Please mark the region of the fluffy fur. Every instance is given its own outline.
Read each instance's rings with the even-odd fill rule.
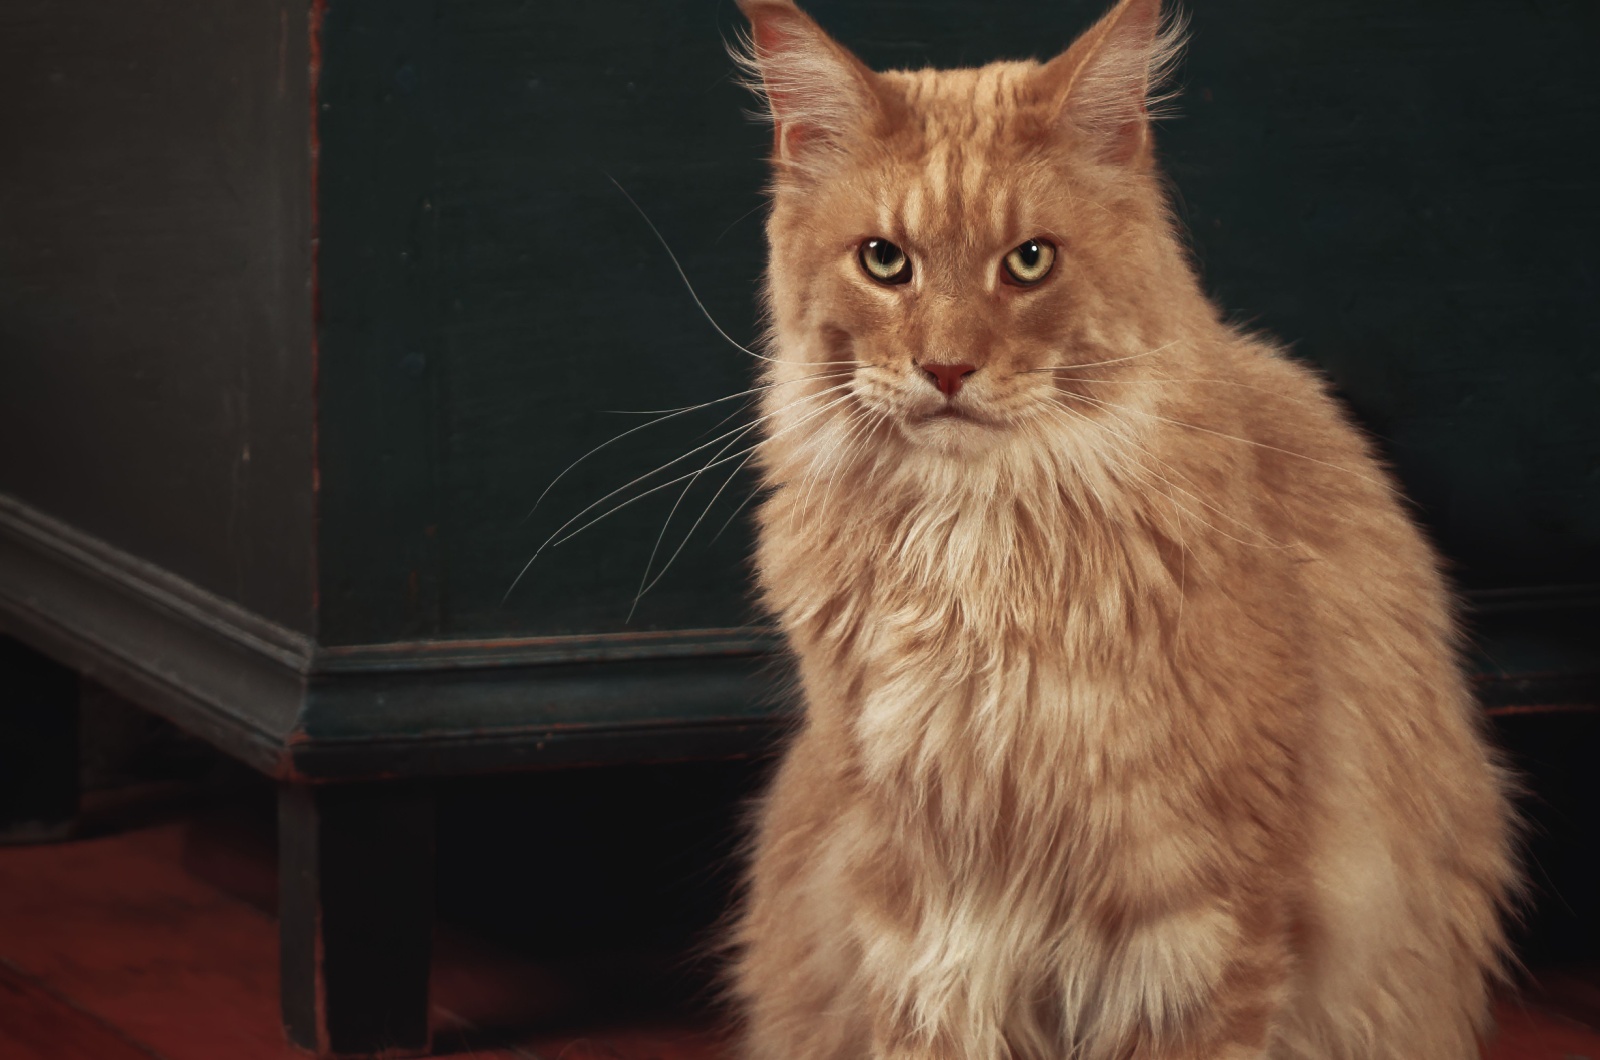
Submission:
[[[767,91],[775,127],[768,297],[772,329],[760,464],[770,495],[760,510],[759,586],[797,656],[806,714],[759,814],[735,971],[748,1057],[764,1060],[1468,1060],[1487,1028],[1489,984],[1505,958],[1500,916],[1515,883],[1506,788],[1457,662],[1452,603],[1433,556],[1366,442],[1311,373],[1269,343],[1227,326],[1202,293],[1170,217],[1151,146],[1147,103],[1177,45],[1157,0],[1125,0],[1054,62],[874,74],[786,1],[745,0],[753,31],[748,66]],[[1000,262],[1011,248],[1036,237],[1059,248],[1053,272],[1034,288],[1003,283]],[[856,250],[866,238],[892,239],[912,260],[912,281],[887,287],[864,274]],[[919,366],[932,361],[978,367],[948,400]]]

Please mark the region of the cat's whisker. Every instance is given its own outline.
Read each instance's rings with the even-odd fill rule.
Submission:
[[[1254,532],[1266,540],[1260,543],[1243,542],[1205,521],[1201,521],[1219,533],[1241,543],[1259,547],[1285,548],[1289,546],[1273,540],[1264,533],[1243,520],[1175,482],[1145,466],[1147,472],[1158,475],[1162,482],[1245,530]],[[1163,467],[1174,477],[1189,481],[1177,468],[1157,455],[1146,445],[1134,437],[1116,429],[1108,423],[1086,416],[1080,412],[1079,416],[1123,441],[1130,452],[1140,452]],[[1083,398],[1104,407],[1104,404],[1082,395],[1062,395]],[[1063,404],[1063,408],[1071,407]]]
[[[678,409],[664,410],[658,419],[628,429],[599,444],[573,461],[548,483],[522,521],[526,522],[537,510],[551,491],[568,473],[588,459],[617,442],[647,428],[710,406],[750,396],[775,386],[821,378],[833,378],[835,373],[829,371],[779,383],[767,384],[711,401]]]
[[[814,457],[802,478],[794,488],[801,489],[800,508],[807,509],[811,502],[811,491],[821,477],[822,471],[829,463],[833,463],[845,441],[854,431],[856,408],[850,408],[850,418],[840,432],[836,430],[825,450]]]
[[[754,451],[742,461],[715,492],[706,507],[655,577],[651,580],[650,573],[668,530],[678,510],[700,476],[713,466],[714,462],[763,421],[757,420],[734,434],[685,485],[675,501],[654,544],[627,620],[631,620],[641,598],[661,580],[716,502],[744,466],[754,457]],[[853,374],[853,370],[841,372],[816,373],[792,382],[821,378],[835,378]],[[782,384],[769,384],[765,387],[752,388],[758,390]]]
[[[1095,402],[1105,408],[1133,413],[1175,426],[1195,430],[1221,438],[1290,456],[1340,471],[1368,483],[1381,486],[1392,492],[1393,487],[1379,479],[1375,479],[1351,468],[1249,438],[1245,438],[1195,424],[1166,417],[1144,410],[1079,394],[1071,396]]]
[[[1146,465],[1138,464],[1141,469],[1164,485],[1179,492],[1245,530],[1254,532],[1266,540],[1254,542],[1245,540],[1222,530],[1168,494],[1168,501],[1197,521],[1219,535],[1241,545],[1255,548],[1288,549],[1290,545],[1273,540],[1258,529],[1180,485]],[[1083,421],[1088,422],[1120,439],[1126,447],[1126,451],[1132,459],[1134,452],[1140,452],[1163,467],[1175,477],[1183,477],[1179,471],[1137,440],[1116,430],[1108,424],[1088,416],[1077,410],[1071,410]],[[1071,406],[1060,405],[1064,410]]]
[[[732,436],[684,486],[669,511],[650,553],[635,598],[625,621],[630,622],[641,598],[655,583],[650,580],[650,573],[672,521],[681,505],[700,477],[710,467],[713,462],[759,426],[759,423],[752,423],[735,432]],[[674,552],[667,562],[668,567],[678,553]]]
[[[1173,478],[1183,478],[1182,474],[1169,463],[1156,456],[1146,448],[1143,453],[1169,472],[1171,477],[1142,464],[1137,464],[1146,474],[1156,478],[1164,485],[1236,525],[1244,531],[1255,534],[1263,540],[1251,541],[1232,534],[1204,518],[1197,512],[1168,495],[1169,500],[1192,518],[1220,536],[1246,547],[1282,550],[1293,547],[1286,543],[1277,541],[1239,517],[1219,507],[1202,496],[1178,484]]]
[[[737,349],[757,359],[771,363],[797,364],[806,362],[787,361],[765,355],[750,349],[731,337],[714,318],[698,294],[675,253],[659,229],[629,192],[611,174],[604,174],[639,214],[663,248],[692,298],[702,314],[721,337]]]
[[[1114,510],[1105,497],[1099,490],[1099,486],[1093,475],[1081,473],[1079,477],[1090,494],[1106,516],[1110,517]],[[1057,409],[1071,414],[1095,426],[1093,419],[1078,411],[1057,405]]]
[[[1045,366],[1037,368],[1024,370],[1023,374],[1032,373],[1040,373],[1085,368],[1092,368],[1124,363],[1148,357],[1164,351],[1177,344],[1177,339],[1160,346],[1140,353],[1117,358],[1093,362]]]
[[[718,236],[714,242],[720,243],[734,228],[754,214],[770,205],[769,201],[764,200],[741,215],[728,225]],[[722,75],[725,79],[727,74]]]
[[[847,369],[836,371],[832,370],[804,375],[792,379],[782,380],[761,384],[740,392],[697,404],[675,408],[648,410],[604,410],[607,414],[618,415],[647,415],[674,414],[695,411],[740,398],[756,395],[775,388],[822,378],[835,378],[850,374],[860,362],[849,361],[845,362],[830,362],[830,365],[850,365]]]
[[[761,445],[802,425],[809,420],[834,408],[851,399],[851,395],[847,394],[834,400],[820,409],[807,413],[799,420],[761,442],[720,459],[699,471],[687,473],[653,487],[626,500],[557,539],[548,542],[535,553],[534,560],[546,547],[557,547],[605,519],[649,496],[710,468],[727,464],[759,449]]]
[[[1213,378],[1138,377],[1134,376],[1113,379],[1076,376],[1072,376],[1066,381],[1120,385],[1125,384],[1135,385],[1166,384],[1182,385],[1193,384],[1215,384],[1233,386],[1256,391],[1261,393],[1277,395],[1278,391],[1235,380]]]
[[[825,512],[826,498],[833,495],[833,485],[843,470],[853,462],[857,448],[865,445],[865,440],[871,433],[877,423],[881,421],[882,414],[863,407],[854,418],[847,431],[837,444],[835,454],[831,462],[832,468],[827,479],[822,486]]]
[[[1193,509],[1179,501],[1169,493],[1164,493],[1165,498],[1175,509],[1219,536],[1242,546],[1250,548],[1284,549],[1290,546],[1274,542],[1252,542],[1229,533],[1216,525]],[[1146,483],[1152,485],[1162,485],[1185,495],[1237,522],[1238,520],[1203,500],[1153,469],[1138,462],[1136,457],[1132,462],[1134,468],[1143,473]],[[1182,519],[1176,521],[1176,525],[1182,526]]]
[[[730,420],[741,413],[748,410],[748,405],[739,407],[721,419],[708,430],[702,433],[700,437],[713,433],[719,429]],[[810,376],[801,381],[808,381],[812,379],[843,378],[847,379],[851,373],[829,373]]]
[[[652,470],[636,477],[585,507],[565,522],[551,535],[552,540],[590,511],[628,489],[643,482],[677,464],[716,445],[732,434],[744,432],[804,402],[830,395],[848,387],[848,382],[829,387],[815,394],[802,396],[754,420],[750,423],[723,433],[675,457]]]
[[[732,524],[735,519],[746,507],[762,493],[761,485],[757,484],[746,497],[732,512],[713,536],[708,544],[715,543]],[[738,474],[736,469],[734,474]]]
[[[647,592],[660,582],[676,559],[680,555],[699,527],[728,487],[745,467],[757,454],[757,449],[752,449],[737,465],[712,496],[700,515],[695,521],[654,579],[641,589],[640,596]],[[638,599],[636,596],[635,607]]]
[[[805,401],[818,399],[850,386],[848,381],[824,389],[816,394],[803,396],[745,425],[726,432],[670,460],[649,472],[639,476],[590,504],[570,518],[539,546],[521,569],[502,598],[502,603],[509,597],[543,551],[551,545],[554,538],[590,511],[624,491],[664,471],[674,465],[721,442],[731,434],[745,431]],[[645,424],[623,433],[619,438],[650,425]]]
[[[864,408],[860,414],[860,423],[846,435],[841,445],[844,450],[834,462],[834,467],[823,489],[823,506],[819,513],[819,519],[826,519],[828,499],[834,495],[834,486],[840,473],[850,460],[853,448],[858,445],[864,446],[867,439],[883,419],[883,415]]]
[[[719,430],[731,420],[742,413],[750,410],[748,405],[742,405],[722,418],[710,428],[697,437],[704,437]]]
[[[749,349],[730,336],[714,318],[694,288],[679,260],[662,233],[639,204],[621,184],[609,174],[605,174],[607,178],[633,207],[639,214],[663,248],[686,287],[691,297],[707,320],[720,336],[737,349],[753,357],[763,360],[773,359]]]
[[[798,486],[802,491],[802,506],[808,505],[811,489],[820,478],[821,470],[828,460],[837,450],[841,440],[835,437],[817,457],[811,460],[806,472]],[[819,430],[816,437],[810,440],[813,445],[827,441]],[[849,427],[849,420],[845,426]]]
[[[822,446],[826,440],[825,436],[827,427],[817,432],[815,436],[805,441],[807,446],[813,448],[824,448],[824,452],[819,453],[809,462],[805,472],[795,487],[801,490],[810,490],[811,481],[821,465],[834,449],[834,444],[827,447]]]
[[[831,465],[835,471],[829,475],[829,485],[848,452],[848,446],[859,428],[864,412],[852,409],[849,417],[841,432],[828,447],[826,452],[811,461],[811,465],[801,483],[803,490],[800,506],[804,508],[809,505],[812,490],[821,480],[823,469]],[[827,494],[825,486],[822,504],[826,505]]]

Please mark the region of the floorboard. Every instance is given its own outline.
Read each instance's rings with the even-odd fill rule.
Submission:
[[[53,994],[8,966],[0,963],[0,1055],[10,1060],[162,1060],[158,1055],[129,1040],[119,1031]]]

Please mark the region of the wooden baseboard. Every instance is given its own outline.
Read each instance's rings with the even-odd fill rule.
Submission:
[[[430,642],[327,648],[16,501],[0,495],[0,629],[94,678],[269,775],[288,779],[331,780],[400,775],[438,775],[623,761],[689,759],[761,753],[785,724],[774,673],[778,641],[764,629],[719,629],[657,634]]]

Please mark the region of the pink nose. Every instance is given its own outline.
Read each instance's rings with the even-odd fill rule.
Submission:
[[[927,363],[921,366],[923,370],[942,393],[951,398],[960,390],[966,377],[976,371],[976,366],[968,364],[958,364],[954,365]]]

